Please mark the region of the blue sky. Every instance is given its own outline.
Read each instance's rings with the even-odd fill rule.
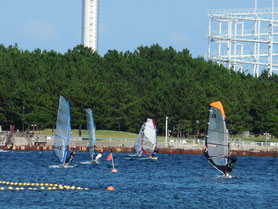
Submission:
[[[171,46],[178,51],[188,48],[194,57],[201,56],[206,56],[208,43],[207,39],[208,25],[208,10],[215,9],[254,8],[254,0],[160,0],[99,0],[99,34],[98,51],[100,55],[104,55],[108,50],[113,49],[120,51],[129,51],[133,52],[138,46],[150,46],[155,43],[165,48]],[[82,0],[1,0],[0,7],[0,44],[7,46],[17,43],[20,49],[32,51],[37,48],[49,50],[54,50],[63,53],[81,43],[82,7]],[[258,0],[258,7],[262,8],[267,7],[271,7],[271,0]]]

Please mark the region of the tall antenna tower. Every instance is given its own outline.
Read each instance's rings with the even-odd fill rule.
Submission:
[[[272,0],[272,8],[257,9],[257,0],[255,0],[255,8],[253,9],[214,10],[208,11],[209,21],[208,44],[208,59],[214,61],[227,67],[232,68],[236,71],[251,70],[253,69],[253,76],[257,77],[261,70],[265,69],[269,70],[269,75],[278,70],[278,9],[274,7],[274,0]]]
[[[82,33],[82,42],[84,46],[92,48],[95,51],[97,51],[98,33],[98,0],[83,0],[83,14]]]

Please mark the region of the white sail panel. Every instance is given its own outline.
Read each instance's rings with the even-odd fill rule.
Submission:
[[[58,113],[56,125],[55,135],[54,137],[53,150],[55,154],[58,158],[61,164],[64,164],[65,161],[67,156],[67,151],[69,142],[70,134],[70,110],[68,101],[62,96],[60,96],[59,103]]]
[[[142,152],[148,156],[151,156],[156,146],[157,140],[156,130],[155,121],[152,119],[147,119],[146,123],[144,123],[140,131],[139,135],[135,144],[135,149],[138,154],[142,151]]]
[[[87,108],[86,111],[86,115],[87,127],[88,133],[89,145],[89,149],[92,160],[94,160],[94,151],[96,138],[95,135],[95,127],[93,117],[92,110],[89,108]]]

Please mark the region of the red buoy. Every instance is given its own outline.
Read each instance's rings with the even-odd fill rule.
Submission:
[[[114,187],[112,186],[108,186],[107,189],[109,191],[114,191]]]
[[[112,171],[114,173],[118,172],[117,171],[117,169],[113,168]]]

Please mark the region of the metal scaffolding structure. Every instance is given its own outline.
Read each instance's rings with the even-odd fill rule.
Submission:
[[[250,72],[253,68],[253,76],[257,77],[263,69],[269,70],[269,76],[272,75],[273,71],[278,71],[278,8],[274,8],[274,0],[272,0],[272,8],[265,8],[261,9],[257,8],[257,0],[255,0],[255,8],[249,9],[217,10],[212,10],[208,12],[209,20],[208,45],[208,59],[214,61],[227,67],[232,68],[236,71],[244,72]]]
[[[83,14],[82,33],[82,43],[84,46],[92,48],[95,51],[97,51],[98,33],[98,0],[83,0]]]

